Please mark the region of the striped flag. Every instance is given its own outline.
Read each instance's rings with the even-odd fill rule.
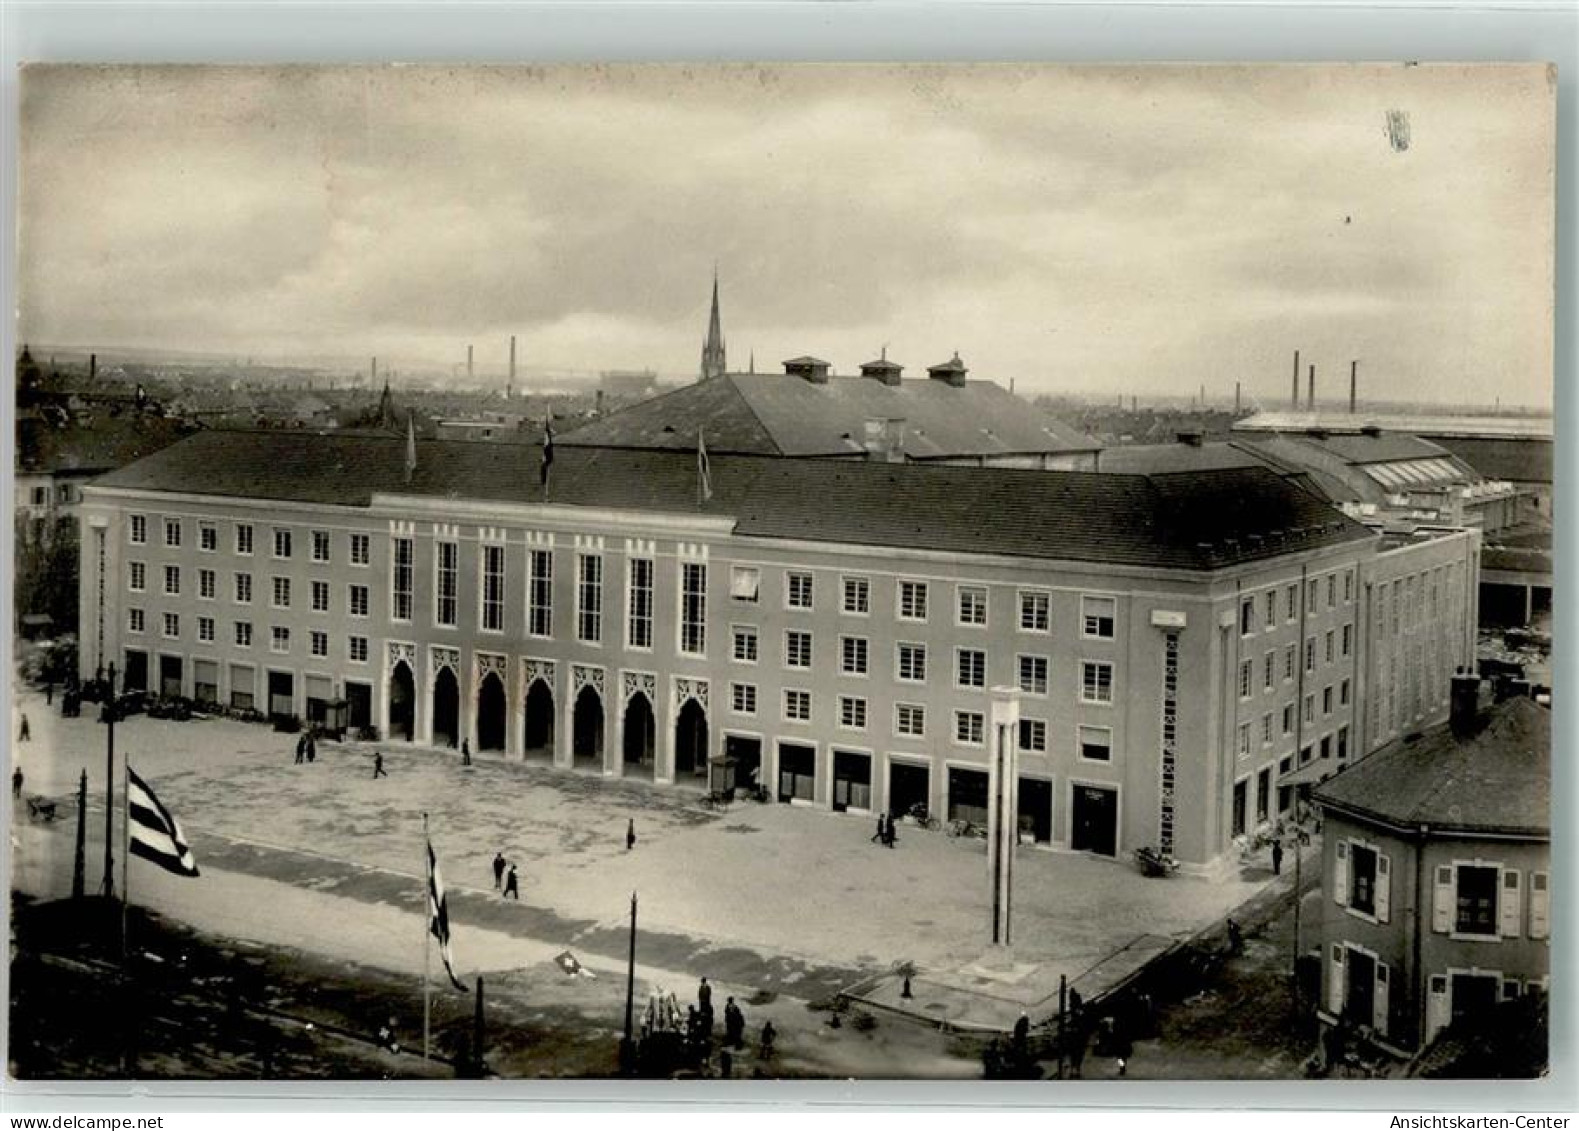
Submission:
[[[430,838],[427,843],[428,877],[428,900],[429,930],[438,942],[441,956],[447,973],[453,985],[464,992],[468,988],[455,976],[451,946],[451,936],[446,896],[435,852]]]
[[[552,416],[544,424],[545,426],[540,473],[540,484],[545,487],[549,484],[550,469],[554,459]]]
[[[417,463],[417,456],[416,441],[414,431],[414,417],[408,410],[408,432],[405,462],[405,478],[407,483],[411,482]]]
[[[712,490],[710,476],[710,463],[705,447],[702,429],[699,426],[697,452],[699,483],[699,494],[702,501],[709,501],[712,496]]]
[[[194,858],[177,821],[136,773],[127,766],[127,817],[129,824],[129,851],[179,876],[196,877],[200,874]]]

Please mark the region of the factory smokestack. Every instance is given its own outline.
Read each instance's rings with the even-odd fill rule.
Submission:
[[[1351,375],[1349,397],[1349,413],[1352,415],[1356,413],[1357,407],[1357,359],[1351,362]]]
[[[1235,385],[1234,408],[1235,415],[1238,415],[1241,410],[1242,394],[1241,382],[1236,381]]]
[[[1299,407],[1299,389],[1300,355],[1297,349],[1294,353],[1291,408],[1296,411]]]
[[[370,372],[370,388],[377,388],[378,365],[376,356],[371,357]]]
[[[474,377],[474,347],[469,344],[467,350],[467,375],[469,381]]]
[[[90,353],[89,374],[90,380],[96,377],[96,353]]]
[[[1313,413],[1315,410],[1315,374],[1316,368],[1312,363],[1308,370],[1307,399],[1307,410]]]
[[[512,334],[510,338],[509,357],[509,381],[513,384],[516,377],[516,336]]]

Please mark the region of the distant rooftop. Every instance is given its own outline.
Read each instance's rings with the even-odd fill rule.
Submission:
[[[1384,431],[1408,433],[1429,437],[1538,438],[1551,439],[1554,434],[1554,422],[1552,416],[1473,416],[1358,413],[1354,414],[1339,411],[1297,412],[1260,412],[1235,423],[1235,431],[1303,432],[1317,429],[1335,433],[1356,433],[1368,426],[1378,427]]]
[[[81,416],[74,416],[61,428],[39,417],[23,417],[17,421],[16,471],[22,474],[95,474],[122,467],[172,444],[193,430],[178,420],[127,410],[114,414],[109,410],[95,411],[86,425]]]

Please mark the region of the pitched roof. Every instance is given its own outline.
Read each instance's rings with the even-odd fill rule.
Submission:
[[[878,462],[710,456],[711,500],[698,507],[695,454],[612,448],[562,448],[557,443],[548,503],[730,517],[738,535],[1187,569],[1213,569],[1323,546],[1374,539],[1374,534],[1263,468],[1235,469],[1154,477]],[[539,486],[540,448],[531,444],[420,440],[412,482],[404,481],[405,440],[390,436],[280,431],[203,432],[100,481],[110,487],[367,507],[375,493],[534,504],[546,501]]]
[[[191,431],[192,427],[177,420],[136,412],[129,411],[119,415],[96,413],[90,423],[84,424],[79,417],[59,428],[38,417],[22,417],[17,422],[17,471],[28,474],[93,474],[126,465],[173,443]]]
[[[1399,740],[1382,747],[1315,789],[1314,801],[1405,828],[1426,825],[1437,832],[1492,833],[1550,836],[1551,749],[1550,711],[1521,696],[1491,707],[1477,733],[1461,739],[1445,723],[1413,741]]]
[[[816,457],[864,455],[862,437],[867,421],[904,419],[904,450],[912,460],[1095,451],[1100,445],[991,382],[968,382],[961,388],[933,379],[905,380],[892,386],[870,377],[834,377],[819,385],[788,374],[733,374],[681,388],[619,411],[558,438],[566,446],[693,450],[701,426],[709,452]]]
[[[1549,438],[1497,439],[1461,437],[1437,437],[1436,442],[1486,477],[1502,481],[1551,483],[1553,479],[1553,444]]]

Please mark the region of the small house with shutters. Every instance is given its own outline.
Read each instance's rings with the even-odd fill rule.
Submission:
[[[1500,1002],[1546,989],[1550,959],[1550,711],[1528,698],[1514,698],[1482,710],[1479,678],[1462,670],[1453,680],[1450,723],[1388,744],[1316,788],[1311,798],[1324,814],[1323,894],[1330,910],[1322,916],[1322,991],[1317,1010],[1323,1022],[1368,1029],[1376,1044],[1404,1056],[1422,1050],[1451,1024],[1472,1024]]]

